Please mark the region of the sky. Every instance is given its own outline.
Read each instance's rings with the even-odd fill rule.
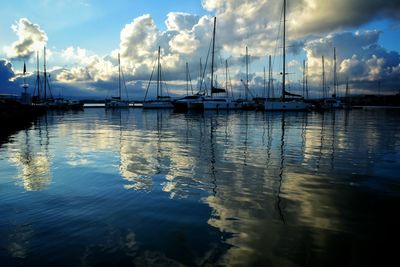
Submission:
[[[247,45],[249,53],[249,87],[256,96],[264,93],[264,68],[268,68],[268,55],[272,56],[272,67],[275,92],[278,96],[281,87],[282,51],[282,0],[202,0],[122,0],[118,1],[84,0],[40,0],[34,1],[22,0],[17,1],[1,1],[0,6],[0,93],[20,94],[21,90],[23,63],[27,65],[27,81],[30,85],[30,92],[35,90],[36,54],[39,50],[41,72],[43,68],[43,47],[46,46],[47,69],[50,74],[53,95],[57,96],[105,99],[117,93],[118,79],[118,53],[120,53],[126,95],[131,99],[142,100],[148,86],[159,46],[161,47],[161,60],[163,75],[168,91],[172,96],[186,93],[186,80],[185,63],[188,62],[194,92],[198,88],[200,57],[206,69],[205,73],[209,73],[210,63],[207,59],[213,26],[213,16],[217,17],[216,40],[216,79],[220,86],[225,86],[225,59],[228,64],[228,87],[233,90],[236,97],[245,93],[241,79],[246,80],[245,52]],[[333,48],[337,53],[337,71],[339,83],[339,95],[344,93],[347,80],[352,94],[375,93],[400,93],[400,0],[332,0],[328,1],[312,0],[287,0],[287,43],[288,89],[293,92],[301,92],[303,59],[307,62],[310,95],[317,97],[321,95],[322,55],[324,59],[328,86],[332,89],[333,75]],[[155,90],[151,81],[148,95],[154,96]],[[204,80],[209,83],[209,77]]]

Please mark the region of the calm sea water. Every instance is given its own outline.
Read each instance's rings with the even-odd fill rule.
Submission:
[[[400,190],[400,112],[395,110],[361,110],[314,113],[213,112],[201,114],[178,114],[166,111],[88,109],[78,113],[51,113],[39,119],[31,128],[17,132],[0,146],[0,266],[212,266],[216,265],[257,266],[382,266],[391,259],[396,259],[398,245],[390,245],[389,241],[398,241]]]

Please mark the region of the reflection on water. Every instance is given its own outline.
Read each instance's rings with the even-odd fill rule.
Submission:
[[[178,114],[167,111],[117,110],[91,109],[78,113],[49,113],[29,129],[19,132],[0,148],[0,203],[0,235],[6,237],[0,240],[0,260],[7,265],[34,265],[95,266],[101,264],[126,266],[137,265],[220,265],[259,266],[325,266],[377,264],[389,259],[392,251],[384,241],[397,232],[398,219],[394,219],[392,212],[399,203],[399,183],[397,173],[400,166],[400,114],[396,111],[344,111],[316,113],[207,112],[199,114]]]

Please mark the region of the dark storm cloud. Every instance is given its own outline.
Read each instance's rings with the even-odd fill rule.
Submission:
[[[4,93],[13,94],[17,93],[18,86],[13,82],[9,80],[14,77],[14,72],[12,69],[12,64],[8,61],[4,59],[0,59],[0,93]]]

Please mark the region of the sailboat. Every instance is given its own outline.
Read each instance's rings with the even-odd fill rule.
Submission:
[[[215,96],[215,94],[224,93],[226,93],[226,89],[221,88],[217,88],[214,84],[214,57],[215,45],[216,23],[216,17],[214,17],[213,39],[212,40],[212,51],[211,74],[211,96],[204,96],[202,99],[202,108],[205,110],[209,110],[232,109],[236,109],[240,108],[240,103],[238,102],[233,101],[233,99],[229,97],[225,96],[226,97],[220,96]]]
[[[184,97],[176,100],[172,102],[175,111],[184,111],[196,109],[201,109],[202,107],[201,103],[204,96],[205,95],[199,92],[198,93],[189,95],[188,90],[189,92],[189,83],[190,75],[188,67],[188,63],[186,63],[186,80],[187,86],[186,91],[187,89],[187,95]],[[200,77],[201,75],[201,66],[200,68]]]
[[[143,108],[146,109],[170,109],[174,107],[171,100],[170,96],[163,95],[161,76],[162,76],[161,69],[160,57],[161,51],[159,45],[158,49],[157,68],[157,98],[153,100],[146,100],[148,89],[147,87],[147,89],[144,101],[143,102]],[[151,77],[150,76],[149,86],[151,81]]]
[[[240,99],[236,100],[241,102],[241,109],[246,110],[255,110],[257,106],[257,103],[261,102],[259,101],[264,101],[266,100],[260,97],[255,97],[249,88],[249,82],[248,63],[248,47],[246,46],[246,81],[245,83],[242,79],[241,81],[244,86],[245,90],[245,99]],[[250,94],[252,98],[253,99],[249,99],[248,95]]]
[[[295,94],[286,91],[285,87],[286,79],[286,49],[285,45],[286,39],[286,0],[284,0],[283,3],[283,57],[282,69],[282,94],[281,98],[277,101],[271,101],[269,98],[264,104],[264,110],[271,111],[297,111],[308,110],[309,108],[308,104],[304,102],[303,96]],[[297,97],[295,98],[286,98],[286,96]]]
[[[339,109],[343,108],[343,105],[340,99],[339,100],[337,96],[338,90],[337,69],[336,58],[336,48],[334,47],[334,61],[333,80],[333,93],[331,97],[332,98],[329,98],[325,99],[324,104],[326,109]]]
[[[46,47],[44,47],[43,54],[43,58],[44,62],[43,67],[43,77],[42,79],[43,83],[43,87],[42,87],[40,75],[39,64],[39,52],[37,52],[37,77],[36,81],[37,91],[37,96],[32,97],[32,103],[36,108],[54,110],[83,109],[83,104],[77,101],[66,100],[62,97],[54,98],[52,93],[50,79],[50,74],[47,73],[46,66]],[[41,91],[41,86],[43,90],[43,96],[42,98]],[[24,73],[26,70],[24,64]]]
[[[106,108],[128,108],[129,106],[129,102],[125,100],[122,100],[121,95],[121,71],[120,54],[118,53],[119,78],[118,85],[118,89],[119,94],[117,97],[113,97],[110,99],[106,100],[105,105]]]

